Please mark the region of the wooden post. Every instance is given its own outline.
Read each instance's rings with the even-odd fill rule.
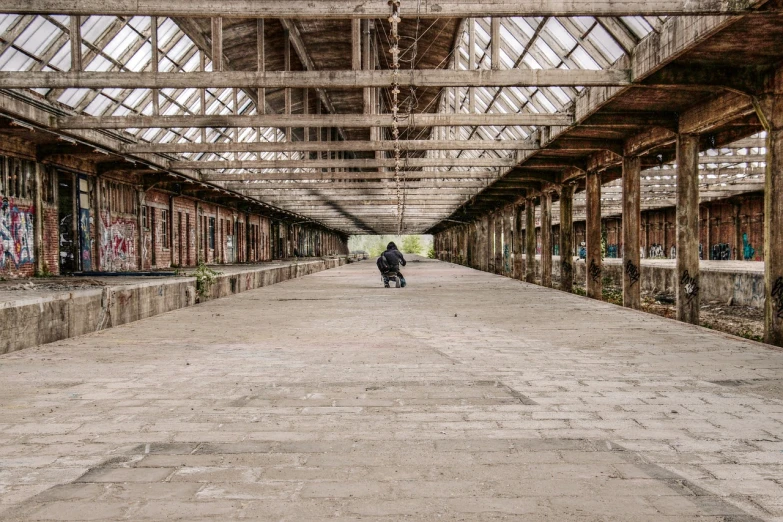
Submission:
[[[522,214],[524,206],[518,204],[513,207],[512,225],[513,229],[513,244],[512,248],[513,260],[513,278],[523,280],[522,259],[523,241],[522,234],[523,226],[522,228],[523,219]]]
[[[291,69],[291,49],[290,32],[285,28],[283,35],[284,71],[289,72]],[[286,115],[290,115],[292,112],[292,107],[291,88],[286,87],[284,90],[284,110]],[[291,127],[285,127],[285,133],[286,141],[290,143],[292,136]]]
[[[70,35],[71,57],[71,71],[78,72],[83,70],[83,59],[81,47],[82,46],[81,27],[81,16],[77,15],[70,16]]]
[[[764,203],[764,254],[765,276],[765,319],[764,342],[783,348],[783,95],[771,94],[762,98],[757,105],[757,111],[767,132],[767,152]]]
[[[36,275],[42,275],[48,271],[45,261],[44,254],[44,232],[45,210],[43,206],[43,188],[44,166],[36,161],[34,176],[34,208],[33,223],[34,227],[33,244],[34,265]]]
[[[475,24],[475,19],[471,17],[468,21],[469,44],[468,42],[468,69],[472,71],[476,69],[475,53],[476,47]],[[475,102],[475,88],[470,86],[468,91],[469,95],[469,110],[470,114],[475,114],[476,107]]]
[[[496,70],[500,70],[500,43],[501,45],[500,25],[501,19],[497,17],[493,17],[491,20],[491,69]]]
[[[487,264],[488,268],[487,271],[491,273],[495,273],[496,269],[495,257],[496,241],[496,215],[493,211],[489,216],[488,223],[488,232],[487,236],[488,240],[488,260]]]
[[[201,113],[204,117],[207,115],[206,96],[206,89],[201,88],[199,93],[200,97],[200,103]],[[206,57],[204,51],[199,51],[200,65],[200,69],[203,73],[206,69]],[[201,142],[206,144],[207,138],[206,133],[207,129],[202,127],[200,131],[201,137]]]
[[[622,219],[623,247],[623,306],[635,309],[641,309],[641,291],[640,238],[641,204],[640,193],[641,161],[639,157],[626,156],[623,160],[622,187],[622,204],[623,208]]]
[[[679,134],[677,144],[677,159],[678,171],[676,187],[676,252],[677,263],[676,316],[677,320],[693,324],[699,324],[700,291],[698,246],[699,242],[699,156],[699,136],[691,134]]]
[[[212,70],[218,72],[223,71],[224,67],[223,60],[223,22],[221,17],[215,17],[211,19],[211,34]]]
[[[602,301],[602,250],[601,195],[601,176],[599,172],[592,171],[587,173],[586,184],[586,239],[587,245],[586,268],[587,296]]]
[[[157,73],[159,69],[159,54],[158,31],[158,18],[155,16],[151,16],[151,70],[153,73]],[[151,95],[152,93],[153,115],[160,115],[160,110],[159,89],[152,89]]]
[[[257,18],[257,71],[262,72],[266,70],[265,39],[265,33],[264,18]],[[266,91],[264,88],[259,88],[258,91],[257,114],[266,114],[266,101],[265,97]],[[261,132],[259,128],[259,137],[260,139]]]
[[[529,283],[535,283],[536,265],[535,253],[536,247],[535,205],[533,198],[529,197],[525,202],[526,215],[525,226],[526,237],[525,244],[525,281]]]
[[[566,184],[561,187],[560,201],[560,290],[571,293],[573,290],[574,277],[573,268],[573,198],[575,190],[575,186],[571,184]]]
[[[541,285],[547,287],[552,287],[552,264],[553,260],[552,251],[552,219],[551,215],[552,197],[551,192],[545,192],[541,198]]]

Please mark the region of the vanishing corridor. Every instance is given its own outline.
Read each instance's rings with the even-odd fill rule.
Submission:
[[[0,356],[0,520],[141,520],[150,519],[221,520],[240,518],[285,520],[402,518],[452,520],[783,520],[783,353],[773,348],[569,294],[441,262],[418,258],[405,269],[408,289],[383,289],[374,262],[361,262],[93,334]]]

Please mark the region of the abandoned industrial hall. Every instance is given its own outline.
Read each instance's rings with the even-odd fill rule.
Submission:
[[[153,520],[439,520],[783,522],[783,0],[0,0],[0,521]],[[404,251],[406,284],[385,288],[374,257],[355,245],[391,239]]]

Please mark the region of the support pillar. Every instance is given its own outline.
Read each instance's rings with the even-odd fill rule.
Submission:
[[[552,197],[551,192],[545,192],[541,198],[541,285],[547,287],[552,287],[552,264],[553,260],[552,253],[552,219],[551,215]]]
[[[35,163],[34,184],[34,188],[33,243],[34,266],[36,275],[43,275],[48,272],[44,256],[44,232],[45,210],[43,206],[43,186],[44,166],[37,162]]]
[[[525,203],[526,213],[525,229],[526,233],[525,238],[525,281],[529,283],[535,283],[536,265],[535,253],[536,247],[535,206],[533,198],[527,198]]]
[[[573,271],[573,199],[575,186],[571,184],[566,184],[561,188],[560,199],[560,290],[571,293],[573,289],[574,276]]]
[[[495,273],[495,222],[496,220],[494,212],[488,216],[488,226],[487,241],[488,245],[487,252],[487,271],[491,273]]]
[[[757,105],[757,111],[767,132],[767,151],[764,202],[764,247],[765,281],[765,319],[764,342],[783,348],[783,94],[774,94],[763,97]]]
[[[503,212],[503,246],[502,250],[503,268],[503,276],[511,277],[513,273],[512,266],[512,245],[513,239],[512,228],[513,214],[514,206],[507,206]]]
[[[624,157],[623,161],[622,184],[622,209],[623,259],[623,306],[635,309],[641,309],[641,289],[640,241],[641,231],[640,227],[641,215],[640,183],[641,173],[641,159],[637,157]]]
[[[522,233],[523,213],[523,206],[519,205],[515,205],[513,208],[512,224],[513,230],[513,277],[516,279],[523,280],[524,276],[522,260],[523,240]]]
[[[498,209],[494,215],[494,232],[495,236],[494,247],[494,274],[503,274],[503,239],[502,235],[503,227],[503,218],[504,214],[502,209]]]
[[[677,145],[677,161],[678,169],[676,195],[676,261],[677,267],[676,314],[677,320],[693,324],[699,324],[700,291],[698,246],[699,242],[699,169],[699,136],[691,134],[679,134]]]
[[[587,252],[586,259],[586,282],[587,296],[595,299],[602,300],[602,248],[601,213],[601,176],[599,172],[592,171],[587,173],[586,182],[586,248]]]

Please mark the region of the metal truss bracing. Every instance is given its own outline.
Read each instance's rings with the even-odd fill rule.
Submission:
[[[235,2],[223,11],[206,2],[101,2],[86,0],[67,5],[50,0],[0,1],[0,48],[0,92],[51,114],[48,129],[68,140],[77,131],[112,137],[121,145],[111,152],[127,158],[154,158],[165,168],[200,181],[207,181],[315,219],[327,216],[331,226],[350,233],[393,231],[395,209],[404,204],[403,230],[411,233],[429,230],[471,207],[485,209],[501,191],[505,198],[541,189],[543,183],[563,181],[563,172],[588,166],[568,156],[569,151],[595,158],[608,152],[622,153],[623,139],[612,142],[604,136],[640,114],[636,109],[590,120],[579,105],[600,98],[605,103],[626,89],[641,88],[651,65],[642,61],[645,49],[671,33],[672,16],[686,16],[707,33],[728,17],[700,15],[753,15],[765,2],[535,2],[440,2],[441,13],[413,2],[400,1],[398,72],[396,76],[388,3],[362,0],[359,12],[351,2],[337,1],[326,12],[319,2]],[[761,190],[764,181],[763,134],[749,140],[723,139],[702,155],[704,198]],[[662,153],[657,166],[645,172],[643,199],[646,207],[672,202],[676,169],[667,155]],[[392,135],[392,107],[400,110],[399,150],[405,173],[401,183],[394,183],[395,147]],[[610,213],[619,189],[616,180],[604,186],[604,203]],[[584,134],[558,143],[555,138],[575,124]],[[644,115],[655,128],[667,128],[667,114]],[[589,129],[608,129],[599,140],[590,138]],[[669,77],[659,77],[654,87],[666,88]]]

